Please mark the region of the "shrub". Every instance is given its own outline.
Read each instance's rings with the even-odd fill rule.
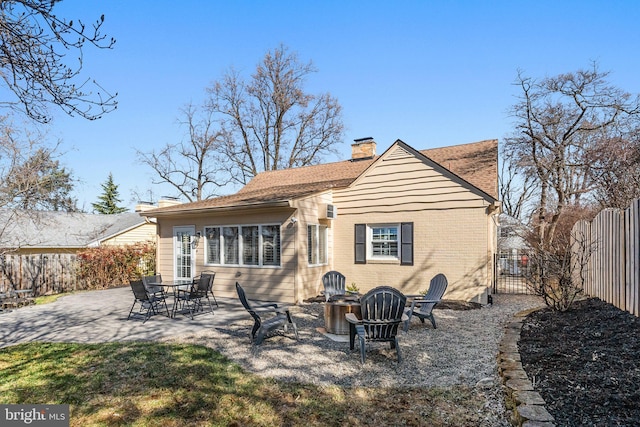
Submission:
[[[79,281],[83,289],[102,289],[121,286],[144,275],[153,274],[155,270],[156,249],[153,241],[121,246],[108,246],[88,249],[81,251],[78,255],[78,267],[77,272]]]

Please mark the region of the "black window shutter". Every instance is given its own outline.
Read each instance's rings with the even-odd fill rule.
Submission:
[[[413,265],[413,222],[407,223],[401,223],[401,265]]]
[[[355,264],[366,264],[366,224],[355,224],[355,243],[354,247],[355,253]]]

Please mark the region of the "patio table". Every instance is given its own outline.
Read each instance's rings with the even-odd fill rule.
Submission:
[[[171,294],[174,300],[171,312],[171,317],[174,318],[177,310],[177,298],[179,290],[189,290],[192,285],[193,281],[184,279],[183,280],[150,282],[148,285],[151,286],[157,286],[167,288],[167,290],[171,290]]]

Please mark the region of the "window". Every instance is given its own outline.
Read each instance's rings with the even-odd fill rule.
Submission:
[[[308,261],[309,265],[316,265],[327,264],[328,261],[327,256],[327,227],[320,225],[307,225],[308,235]]]
[[[280,227],[276,225],[261,226],[262,265],[275,266],[280,266]]]
[[[375,226],[371,227],[371,240],[370,238],[371,246],[371,258],[383,258],[387,259],[392,258],[398,259],[398,225],[393,226]]]
[[[413,265],[413,223],[402,223],[398,224],[355,224],[355,239],[354,244],[355,264],[364,264],[369,260],[398,260],[403,265]]]
[[[258,226],[252,226],[248,227],[242,227],[243,256],[243,265],[259,265],[259,241]]]
[[[223,239],[224,259],[224,264],[239,264],[239,238],[238,227],[223,227],[222,230]]]
[[[220,264],[221,247],[220,244],[220,227],[209,227],[205,228],[206,248],[206,264]]]
[[[250,226],[239,226],[205,227],[206,249],[205,258],[205,264],[228,265],[265,266],[280,266],[280,225],[252,225]]]
[[[500,237],[507,238],[513,235],[514,234],[513,231],[512,227],[506,226],[502,226],[504,227],[500,227]]]

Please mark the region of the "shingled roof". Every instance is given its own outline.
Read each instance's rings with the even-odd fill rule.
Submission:
[[[373,163],[379,156],[367,159],[343,161],[297,168],[263,172],[254,177],[251,181],[235,194],[195,202],[169,206],[144,212],[143,215],[151,216],[159,214],[202,210],[218,208],[246,207],[255,205],[266,206],[286,206],[289,200],[331,189],[347,187]],[[498,141],[494,139],[467,144],[423,150],[420,153],[449,170],[493,198],[497,200],[497,167]]]
[[[145,223],[145,219],[134,213],[124,213],[111,215],[42,211],[13,211],[5,209],[0,209],[0,224],[4,224],[0,237],[0,247],[9,248],[79,248],[98,245],[100,241],[107,239],[134,227]]]

